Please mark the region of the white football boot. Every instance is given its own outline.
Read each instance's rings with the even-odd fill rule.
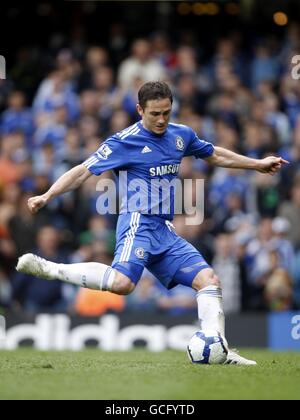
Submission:
[[[224,364],[237,365],[249,365],[247,366],[254,365],[252,366],[257,365],[257,362],[245,358],[239,355],[235,349],[235,351],[231,350],[228,351],[227,359]]]
[[[43,278],[49,280],[55,279],[57,277],[53,275],[54,269],[56,264],[48,261],[36,255],[32,254],[25,254],[19,258],[16,270],[23,273],[37,277]]]

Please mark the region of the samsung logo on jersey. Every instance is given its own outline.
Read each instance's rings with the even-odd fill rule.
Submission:
[[[166,165],[154,168],[150,168],[150,175],[154,177],[155,176],[161,176],[171,174],[178,174],[180,166],[179,164],[175,164],[171,165]]]

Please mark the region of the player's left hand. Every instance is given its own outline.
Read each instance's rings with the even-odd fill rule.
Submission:
[[[271,156],[260,160],[258,166],[257,170],[261,173],[267,174],[274,175],[281,169],[283,165],[288,164],[289,164],[289,162],[280,157],[277,157]]]

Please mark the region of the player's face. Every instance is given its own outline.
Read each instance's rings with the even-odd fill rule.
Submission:
[[[151,100],[147,101],[146,107],[144,109],[139,105],[137,105],[137,110],[142,118],[143,124],[145,128],[152,132],[156,134],[161,135],[166,131],[170,120],[171,115],[172,105],[170,99],[166,98],[166,99]]]

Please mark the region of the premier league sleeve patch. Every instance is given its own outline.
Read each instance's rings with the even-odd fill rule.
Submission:
[[[102,159],[107,160],[110,154],[111,155],[113,153],[109,146],[106,144],[105,144],[101,146],[97,152],[97,155],[99,159]]]

